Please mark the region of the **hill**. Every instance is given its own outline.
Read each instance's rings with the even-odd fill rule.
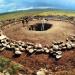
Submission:
[[[45,16],[52,15],[59,15],[64,16],[62,15],[71,16],[75,16],[75,11],[64,10],[52,9],[32,9],[28,10],[24,10],[16,11],[12,12],[0,13],[0,20],[4,20],[8,19],[17,18],[24,16],[28,16],[26,15],[30,16],[39,15]]]

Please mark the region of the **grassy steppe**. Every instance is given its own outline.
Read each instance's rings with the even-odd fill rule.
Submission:
[[[25,11],[27,10],[22,11],[18,11],[5,13],[1,13],[0,16],[0,20],[4,20],[8,19],[17,18],[28,15],[28,16],[31,15],[29,16],[36,15],[40,15],[44,16],[53,15],[59,15],[64,16],[62,15],[71,16],[75,16],[75,11],[71,11],[63,10],[54,10],[50,9],[52,10],[48,9],[36,9],[34,10],[29,10]]]

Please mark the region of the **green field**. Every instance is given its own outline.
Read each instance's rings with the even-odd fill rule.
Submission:
[[[53,15],[57,15],[64,16],[62,15],[71,16],[75,16],[75,11],[72,11],[60,10],[46,9],[36,9],[34,10],[30,10],[18,11],[5,13],[1,13],[0,16],[0,20],[4,20],[8,19],[17,18],[28,15],[30,16],[35,15],[40,15],[44,16]]]

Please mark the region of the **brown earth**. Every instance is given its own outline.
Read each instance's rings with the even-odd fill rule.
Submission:
[[[50,56],[52,55],[46,54],[42,54],[44,53],[38,54],[34,54],[30,55],[26,53],[24,53],[19,57],[14,56],[14,53],[11,51],[4,51],[0,53],[0,56],[3,56],[7,58],[11,59],[11,60],[16,62],[19,63],[24,66],[24,70],[23,73],[29,72],[27,73],[29,74],[33,74],[31,73],[35,72],[41,68],[46,68],[48,70],[52,70],[50,71],[55,72],[67,70],[67,71],[70,70],[75,69],[75,57],[74,59],[75,55],[75,51],[73,50],[74,51],[70,50],[72,51],[66,51],[63,53],[63,57],[61,59],[57,60],[55,60],[55,59]]]
[[[11,26],[11,25],[6,26],[2,28],[2,29],[4,33],[5,34],[10,38],[15,40],[19,40],[32,42],[36,43],[39,42],[37,43],[48,44],[52,44],[50,43],[54,40],[61,40],[65,41],[66,38],[69,37],[70,34],[75,34],[75,26],[69,23],[70,22],[56,21],[49,21],[47,22],[53,25],[52,28],[51,28],[46,31],[30,31],[26,29],[25,28],[21,23],[14,25]],[[24,53],[19,57],[15,57],[13,52],[11,51],[4,51],[0,53],[0,56],[3,56],[11,59],[12,60],[17,62],[21,64],[25,67],[24,70],[25,74],[27,72],[32,73],[37,70],[41,68],[47,68],[49,71],[49,69],[53,71],[53,72],[66,70],[70,70],[75,69],[75,49],[73,50],[67,51],[67,50],[63,53],[63,57],[59,60],[55,60],[55,59],[50,56],[52,55],[41,53],[42,54],[37,54],[35,53],[31,55],[27,54],[29,53]],[[33,24],[33,22],[28,23],[31,24]],[[35,21],[34,23],[36,23]]]
[[[52,27],[49,29],[45,31],[30,31],[26,29],[24,28],[26,27],[23,27],[22,23],[21,23],[14,25],[8,25],[3,28],[4,33],[10,38],[15,40],[19,40],[32,42],[36,43],[49,44],[54,40],[58,40],[56,41],[60,40],[64,41],[70,34],[75,34],[75,26],[71,24],[68,22],[59,21],[55,21],[49,20],[51,21],[47,21],[47,23],[52,24]],[[30,20],[29,25],[33,25],[37,23],[39,21],[31,21]]]

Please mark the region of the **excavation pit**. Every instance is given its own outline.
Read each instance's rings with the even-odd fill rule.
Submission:
[[[30,26],[29,29],[29,30],[38,31],[45,31],[51,28],[52,26],[52,24],[44,23],[45,24],[40,23],[36,23],[36,24]]]

